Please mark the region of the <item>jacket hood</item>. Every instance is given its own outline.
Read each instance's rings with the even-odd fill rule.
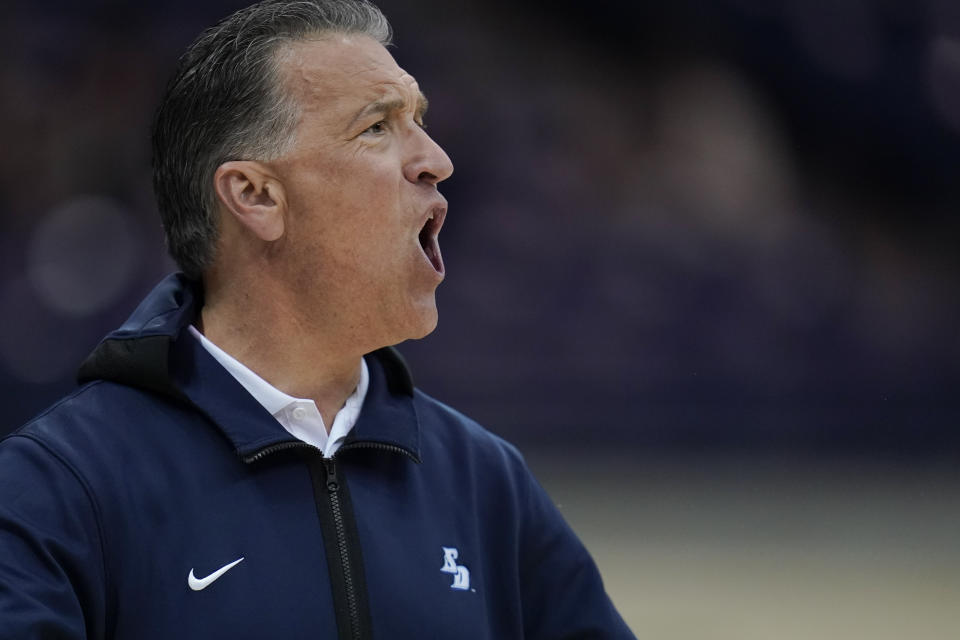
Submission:
[[[240,455],[247,455],[259,448],[292,438],[269,413],[250,396],[234,378],[215,361],[185,328],[195,321],[203,304],[202,284],[178,272],[161,281],[121,326],[104,337],[82,364],[78,373],[79,383],[104,380],[157,393],[194,406],[214,421],[233,443]],[[365,402],[364,411],[370,406],[391,413],[396,430],[379,433],[364,427],[377,422],[364,419],[363,412],[349,439],[360,437],[401,447],[409,451],[415,459],[419,456],[419,429],[412,401],[414,387],[409,371],[401,355],[392,347],[385,347],[365,356],[372,373],[368,400],[376,396],[378,402]]]
[[[83,383],[100,379],[140,388],[183,399],[183,395],[172,383],[169,367],[169,356],[171,345],[180,336],[180,331],[195,319],[202,305],[202,287],[182,274],[173,274],[161,281],[120,327],[105,336],[82,364],[78,373],[78,382]]]

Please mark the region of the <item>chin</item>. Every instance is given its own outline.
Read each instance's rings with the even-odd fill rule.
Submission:
[[[405,339],[420,339],[432,333],[438,324],[438,312],[435,302],[432,298],[428,303],[423,304],[414,310],[410,321],[408,325],[408,330]]]
[[[416,329],[412,332],[411,339],[419,339],[425,337],[434,331],[438,323],[438,314],[434,308],[433,312],[426,317],[421,318],[421,321]]]

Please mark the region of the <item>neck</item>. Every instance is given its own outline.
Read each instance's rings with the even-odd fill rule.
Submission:
[[[336,414],[355,389],[359,381],[361,359],[364,352],[350,336],[350,331],[337,331],[337,309],[323,317],[303,318],[294,298],[276,290],[260,292],[255,285],[207,291],[205,305],[201,311],[201,330],[209,339],[272,385],[291,396],[315,400],[328,432]]]

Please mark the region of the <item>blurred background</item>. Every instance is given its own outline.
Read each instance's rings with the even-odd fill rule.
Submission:
[[[601,564],[609,591],[638,636],[665,638],[954,638],[960,625],[960,282],[960,5],[953,0],[712,0],[552,2],[381,0],[396,30],[395,58],[416,75],[430,99],[429,132],[453,157],[457,173],[441,188],[452,205],[441,238],[448,276],[439,292],[440,326],[428,339],[402,345],[418,385],[517,444]],[[0,302],[4,326],[0,334],[0,434],[13,430],[71,388],[78,363],[173,265],[166,256],[150,185],[148,128],[160,92],[180,53],[201,30],[246,2],[218,0],[15,2],[0,21],[5,64],[0,65]]]

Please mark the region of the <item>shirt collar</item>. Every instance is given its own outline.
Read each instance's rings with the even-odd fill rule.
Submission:
[[[233,444],[238,455],[248,463],[258,459],[265,451],[296,440],[203,346],[197,337],[185,330],[180,338],[172,343],[170,353],[170,368],[178,393],[213,422]],[[369,387],[357,422],[343,442],[343,447],[352,448],[385,445],[399,448],[415,460],[420,461],[420,428],[409,375],[396,375],[405,371],[402,360],[394,349],[385,348],[364,357],[369,369]]]
[[[223,350],[205,336],[194,326],[189,325],[188,330],[221,366],[237,380],[241,386],[292,434],[322,449],[327,456],[332,455],[357,422],[369,385],[369,371],[366,361],[362,358],[358,385],[346,400],[343,406],[331,420],[330,424],[323,425],[315,403],[312,399],[294,397],[276,388],[242,363]],[[313,409],[317,419],[314,428],[309,428],[301,433],[297,429],[301,425],[293,426],[289,413],[304,403],[309,403]]]

